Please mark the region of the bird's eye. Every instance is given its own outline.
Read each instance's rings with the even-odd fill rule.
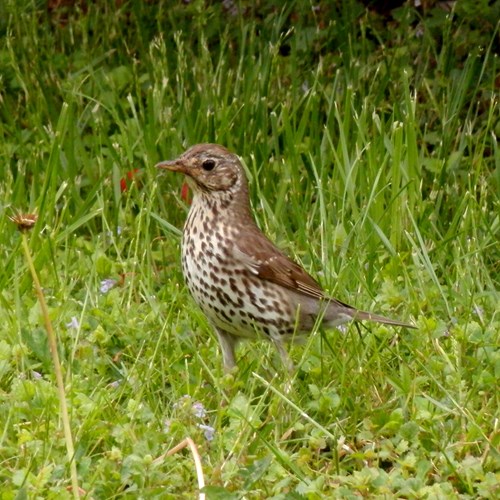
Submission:
[[[208,159],[202,162],[202,168],[206,171],[210,171],[214,169],[215,165],[215,161],[211,159]]]

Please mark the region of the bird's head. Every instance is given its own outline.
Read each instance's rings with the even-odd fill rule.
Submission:
[[[187,180],[195,195],[204,193],[212,197],[225,198],[246,189],[247,184],[244,169],[238,157],[222,146],[214,144],[198,144],[188,149],[177,159],[170,161],[164,161],[157,164],[156,168],[180,172],[186,175]]]

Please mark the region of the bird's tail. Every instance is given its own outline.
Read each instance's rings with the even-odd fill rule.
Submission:
[[[399,326],[409,328],[416,329],[417,327],[411,324],[401,321],[379,315],[367,312],[354,309],[349,313],[354,321],[366,320],[395,326]]]
[[[350,321],[362,321],[366,320],[390,325],[416,329],[417,327],[411,324],[369,312],[359,310],[349,305],[334,298],[328,297],[325,307],[323,320],[324,324],[330,327],[335,327]]]

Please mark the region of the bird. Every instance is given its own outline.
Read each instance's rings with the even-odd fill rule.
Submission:
[[[400,327],[415,328],[412,324],[357,309],[327,294],[316,280],[297,263],[282,252],[259,228],[251,211],[248,183],[244,168],[238,156],[221,145],[206,143],[192,146],[176,159],[158,163],[155,168],[183,174],[193,193],[193,197],[182,233],[181,256],[183,276],[190,293],[213,327],[221,348],[224,371],[231,372],[236,365],[235,349],[240,340],[262,338],[273,341],[286,367],[292,371],[293,364],[286,350],[287,341],[306,337],[317,323],[327,328],[336,327],[350,321],[366,320]]]

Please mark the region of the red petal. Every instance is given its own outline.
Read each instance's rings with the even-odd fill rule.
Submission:
[[[129,180],[131,180],[133,179],[135,175],[139,170],[140,169],[136,168],[132,170],[127,172],[127,176]]]
[[[131,184],[126,181],[131,181],[135,180],[136,175],[135,174],[140,171],[138,170],[140,169],[136,168],[135,169],[128,171],[125,176],[120,179],[120,188],[122,193],[126,191],[127,191],[129,184]]]
[[[189,187],[187,183],[185,182],[184,182],[181,188],[181,199],[187,204],[191,204],[191,200],[189,191]]]

